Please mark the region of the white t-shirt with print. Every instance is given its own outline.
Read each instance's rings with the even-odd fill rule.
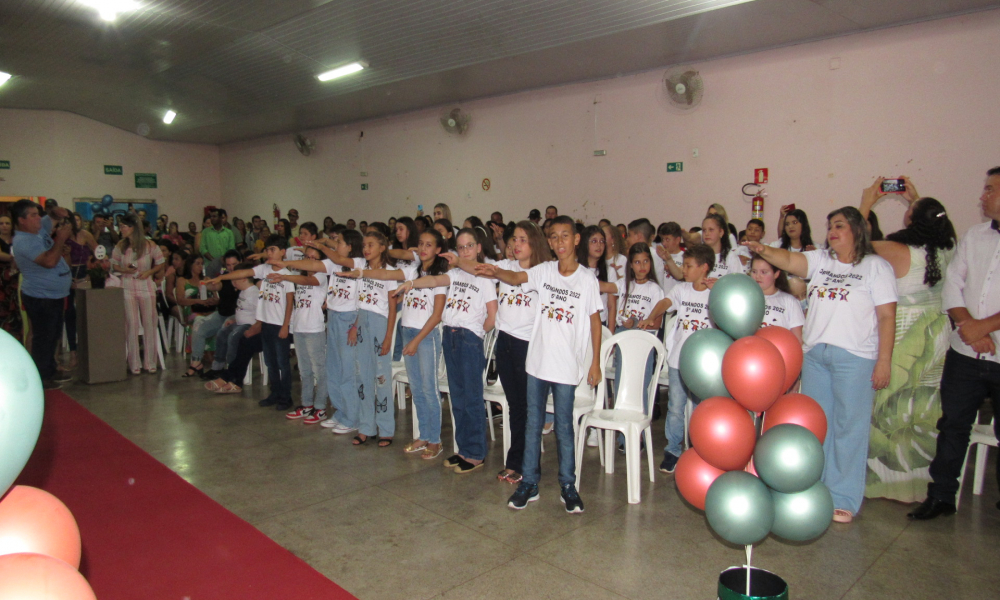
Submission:
[[[788,293],[779,290],[769,296],[765,295],[765,313],[761,327],[778,326],[790,329],[804,325],[805,318],[800,301]]]
[[[739,254],[732,249],[728,252],[724,263],[721,259],[721,253],[715,254],[715,265],[712,270],[707,276],[711,278],[719,278],[732,273],[740,273],[745,274],[745,268],[739,258]]]
[[[259,290],[256,286],[253,285],[241,291],[238,297],[236,309],[234,317],[237,325],[251,325],[255,323],[257,319],[256,312],[259,296]]]
[[[664,266],[663,274],[657,273],[664,296],[670,292],[674,287],[682,281],[674,278]],[[675,265],[680,268],[683,268],[683,252],[669,255],[670,256]]]
[[[897,302],[896,280],[891,265],[884,259],[876,255],[868,255],[857,265],[842,263],[824,250],[816,250],[803,253],[808,262],[808,276],[810,280],[808,290],[809,309],[803,332],[804,351],[808,352],[812,347],[823,343],[836,346],[862,358],[873,359],[878,358],[878,330],[875,306]]]
[[[539,303],[527,354],[526,373],[546,381],[578,386],[588,374],[593,358],[590,316],[601,311],[601,302],[598,281],[590,269],[580,266],[569,277],[560,275],[558,261],[550,261],[536,266],[527,271],[528,281],[524,286],[538,292]]]
[[[295,291],[293,310],[290,322],[290,333],[314,333],[326,331],[323,310],[323,304],[328,291],[327,274],[317,272],[311,275],[319,281],[317,286],[297,285]]]
[[[696,291],[690,282],[679,282],[666,297],[671,300],[671,306],[667,312],[678,312],[673,329],[668,335],[669,341],[667,345],[669,349],[667,360],[669,367],[677,369],[679,365],[679,358],[684,341],[698,330],[714,327],[709,314],[709,300],[710,290]]]
[[[617,310],[616,323],[621,327],[628,319],[633,319],[633,327],[640,321],[646,319],[654,307],[664,296],[662,288],[651,281],[640,284],[632,282],[630,289],[626,291],[626,284],[625,280],[619,280],[616,284],[618,288]]]
[[[451,282],[449,286],[442,319],[445,326],[468,329],[481,338],[485,336],[484,324],[487,317],[486,303],[497,300],[496,285],[493,280],[480,277],[470,274],[461,269],[455,268],[447,273]]]
[[[496,325],[498,329],[520,340],[529,342],[538,308],[538,295],[536,291],[527,289],[525,285],[513,286],[500,281],[499,285],[497,318]],[[497,266],[502,269],[515,272],[525,272],[518,260],[498,260]]]
[[[606,259],[606,262],[609,272],[614,271],[618,279],[624,279],[625,275],[625,271],[627,264],[627,257],[622,254],[616,254],[613,260]]]
[[[284,275],[293,274],[287,269],[283,268],[277,271],[273,270],[272,265],[265,264],[253,267],[254,277],[260,280],[259,287],[259,298],[257,306],[256,319],[268,324],[283,325],[285,316],[286,304],[286,294],[294,293],[295,285],[287,281],[281,282],[274,282],[267,279],[267,275],[273,273]]]
[[[375,313],[384,317],[388,317],[390,299],[388,294],[399,286],[400,282],[375,280],[366,277],[359,280],[358,287],[358,309]],[[385,265],[381,268],[388,270],[396,270],[395,266]],[[364,269],[370,269],[366,262]]]
[[[409,328],[422,329],[433,314],[436,296],[440,295],[447,296],[448,289],[447,285],[438,287],[421,289],[411,289],[404,295],[402,308],[401,325]],[[406,280],[413,280],[420,276],[415,262],[411,262],[408,266],[401,267]]]
[[[599,312],[599,316],[603,324],[604,323],[608,322],[608,300],[609,294],[605,293],[601,293],[601,309]],[[618,278],[614,270],[608,270],[607,275],[608,283],[617,284]],[[598,272],[598,267],[590,267],[589,269],[597,278]]]
[[[328,259],[321,261],[325,267],[325,273],[328,279],[326,305],[328,310],[336,312],[355,312],[358,307],[358,297],[357,293],[358,279],[343,277],[343,267]],[[367,261],[363,258],[353,258],[353,269],[361,269],[365,267]]]

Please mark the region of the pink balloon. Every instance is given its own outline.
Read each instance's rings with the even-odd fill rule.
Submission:
[[[753,419],[745,408],[730,398],[714,397],[702,401],[693,411],[689,426],[689,431],[692,445],[708,464],[725,471],[743,469],[752,456],[756,441],[756,433]]]
[[[765,413],[762,433],[777,425],[784,424],[795,424],[804,427],[812,432],[823,444],[827,432],[828,424],[825,413],[820,405],[813,399],[803,394],[795,393],[779,397]]]
[[[0,502],[0,555],[22,552],[39,553],[57,558],[79,569],[81,557],[81,539],[77,523],[68,508],[55,496],[43,490],[18,484]]]
[[[774,402],[784,389],[785,373],[784,361],[780,352],[770,341],[754,336],[748,336],[734,341],[725,352],[722,363],[723,382],[729,392],[743,407],[756,413],[764,411]]]
[[[804,356],[801,342],[788,329],[778,326],[760,328],[754,336],[765,339],[774,344],[781,354],[785,365],[785,377],[782,392],[788,391],[798,378],[801,371]]]
[[[710,486],[724,471],[713,466],[703,459],[694,448],[690,448],[681,455],[676,466],[675,475],[675,481],[681,495],[690,503],[701,510],[705,509],[706,496]]]
[[[36,553],[16,553],[0,556],[0,598],[23,600],[97,600],[95,595],[85,578],[72,566],[56,558]]]

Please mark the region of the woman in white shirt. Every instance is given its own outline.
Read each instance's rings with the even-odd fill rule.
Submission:
[[[604,231],[599,226],[586,226],[580,235],[580,243],[576,249],[578,262],[589,269],[597,278],[601,285],[601,292],[602,307],[600,313],[601,323],[606,325],[613,320],[616,311],[615,296],[617,289],[615,285],[619,278],[614,270],[609,267],[605,259],[607,242]]]
[[[726,234],[728,227],[725,218],[719,214],[710,214],[703,219],[702,228],[703,243],[711,248],[715,254],[715,264],[708,277],[713,279],[717,279],[732,273],[744,273],[744,259],[739,256],[731,242],[730,237]]]
[[[834,521],[849,523],[860,509],[864,493],[872,403],[876,391],[889,384],[895,330],[896,292],[895,278],[890,264],[874,253],[863,218],[857,208],[845,207],[828,214],[828,249],[795,253],[753,242],[747,246],[774,266],[809,280],[810,307],[803,330],[805,356],[802,371],[802,392],[816,400],[824,409],[829,427],[824,446],[826,461],[823,478],[834,499]]]

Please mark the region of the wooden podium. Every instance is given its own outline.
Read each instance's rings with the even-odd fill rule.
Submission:
[[[127,376],[127,366],[125,358],[126,342],[124,294],[123,288],[108,288],[104,289],[77,289],[76,294],[78,333],[78,373],[82,381],[92,384],[125,380]]]

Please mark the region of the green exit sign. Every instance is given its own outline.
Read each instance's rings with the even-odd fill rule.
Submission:
[[[6,160],[0,160],[0,169],[10,169],[10,161]]]
[[[122,166],[118,165],[104,165],[104,175],[123,175],[123,170]]]
[[[666,170],[668,172],[683,172],[683,162],[671,162],[667,163]]]
[[[134,175],[136,188],[149,188],[153,189],[157,188],[157,175],[154,173],[135,173]]]
[[[369,185],[366,183],[362,183],[361,185],[361,189],[362,191],[366,191],[369,189]]]

